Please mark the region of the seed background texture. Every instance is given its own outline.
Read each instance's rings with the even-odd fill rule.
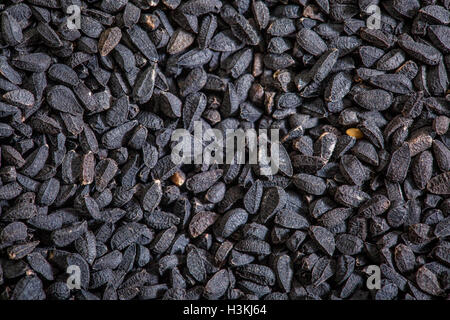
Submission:
[[[317,300],[417,300],[450,298],[450,88],[450,2],[446,0],[413,1],[317,0],[114,0],[3,0],[0,7],[0,300],[128,300],[132,299]],[[205,129],[276,129],[279,133],[279,160],[279,170],[273,175],[263,175],[264,164],[174,164],[170,158],[176,144],[170,140],[175,129],[186,129],[191,135],[198,120]],[[81,29],[68,29],[66,10],[69,5],[81,6]],[[381,289],[369,290],[365,283],[372,264],[381,268]],[[66,282],[70,265],[81,270],[81,290],[70,290]],[[379,27],[371,28],[367,6],[377,4],[382,16]]]

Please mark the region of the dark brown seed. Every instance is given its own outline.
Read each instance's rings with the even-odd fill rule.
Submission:
[[[440,174],[435,176],[428,181],[427,186],[427,190],[432,193],[437,194],[450,194],[450,171]]]
[[[449,24],[450,22],[450,15],[448,11],[443,6],[435,5],[429,5],[420,9],[419,12],[421,15],[423,17],[428,21],[432,23],[445,24]]]
[[[198,237],[206,231],[206,229],[215,223],[219,216],[216,213],[208,211],[198,212],[195,216],[193,216],[189,225],[189,229],[190,235],[194,238]]]
[[[213,299],[318,300],[322,299],[425,300],[445,299],[448,287],[450,201],[447,196],[450,177],[448,85],[450,0],[421,0],[361,1],[163,0],[13,0],[0,5],[0,221],[0,283],[3,299],[112,300],[150,299],[187,300]],[[184,128],[196,140],[199,122],[205,130],[279,130],[279,143],[271,136],[271,146],[279,148],[276,174],[265,176],[266,164],[174,163],[172,152],[181,145],[170,137]],[[66,284],[66,268],[72,264],[81,268],[81,290],[71,291]],[[370,264],[379,264],[382,278],[380,290],[365,290]],[[68,6],[81,7],[81,29],[70,29]],[[380,7],[381,21],[372,10],[374,4]]]
[[[439,135],[443,135],[448,131],[450,124],[450,118],[449,118],[445,116],[439,116],[435,118],[433,122],[433,128],[436,132]]]
[[[206,97],[203,93],[194,93],[187,96],[184,103],[183,113],[182,114],[184,127],[189,131],[193,131],[195,121],[199,121],[201,115],[205,109],[207,104]]]
[[[177,64],[179,67],[188,68],[190,69],[202,66],[209,62],[211,59],[213,54],[211,50],[207,49],[199,50],[201,49],[193,49],[181,55],[177,60]]]
[[[292,283],[294,272],[291,259],[288,255],[284,254],[277,257],[274,264],[275,273],[277,281],[282,290],[286,292],[291,292]]]
[[[243,48],[243,45],[240,40],[235,37],[232,33],[231,30],[225,30],[225,31],[217,33],[211,40],[210,45],[209,43],[209,48],[215,51],[224,52],[234,52],[238,50]]]
[[[449,33],[449,28],[448,26],[440,25],[432,25],[428,27],[428,35],[432,41],[434,45],[445,52],[449,52],[450,51],[449,42],[449,38],[448,31]]]
[[[103,134],[101,141],[104,146],[108,149],[117,149],[121,147],[124,139],[127,133],[131,131],[137,124],[138,122],[134,120],[125,123]]]
[[[433,138],[431,136],[428,132],[419,130],[418,132],[413,133],[411,137],[407,142],[409,146],[410,150],[410,153],[412,157],[432,147]]]
[[[380,29],[361,28],[360,33],[361,38],[366,41],[375,45],[380,48],[387,49],[391,47],[394,43],[395,39],[393,35]]]
[[[69,113],[73,115],[83,114],[83,110],[78,102],[73,92],[68,88],[64,86],[57,85],[53,87],[48,91],[47,96],[47,101],[51,107],[56,110]]]
[[[167,53],[171,54],[172,55],[183,52],[186,49],[193,43],[195,38],[192,34],[187,32],[182,29],[177,29],[172,35],[167,46]]]
[[[402,273],[408,273],[414,270],[415,266],[415,256],[411,249],[407,246],[403,244],[400,244],[395,247],[394,256],[395,262],[398,270]]]
[[[416,277],[416,282],[420,289],[431,295],[436,296],[443,294],[443,290],[440,286],[437,276],[429,269],[425,266],[423,266],[417,270]]]
[[[215,15],[207,15],[202,19],[197,39],[198,44],[201,49],[208,47],[212,39],[217,28],[217,19]]]
[[[394,203],[393,204],[387,214],[387,221],[390,226],[394,227],[398,227],[402,225],[403,225],[407,218],[408,213],[408,209],[406,205]]]
[[[223,64],[225,69],[233,78],[237,78],[243,74],[245,70],[249,67],[252,61],[253,53],[251,48],[243,48],[232,55],[225,60]]]
[[[378,166],[379,164],[379,157],[377,152],[374,146],[370,143],[365,140],[358,140],[354,147],[351,150],[353,154],[357,156],[357,158],[369,164],[374,166]]]
[[[212,203],[218,203],[223,200],[226,191],[226,187],[225,183],[221,182],[217,182],[206,192],[205,197],[206,200]]]
[[[365,137],[367,137],[376,147],[380,148],[384,148],[384,140],[383,135],[379,128],[377,127],[373,121],[366,120],[357,127],[361,130]]]
[[[292,19],[284,18],[279,18],[270,23],[267,29],[267,33],[272,36],[277,36],[282,37],[287,36],[292,33],[296,30],[294,22]]]
[[[138,77],[133,91],[133,97],[138,103],[143,104],[149,101],[153,94],[156,76],[156,64],[152,63],[149,67],[141,72]]]
[[[377,69],[380,70],[384,71],[388,71],[396,69],[402,65],[402,64],[405,60],[405,55],[403,51],[398,49],[394,49],[385,54],[385,55],[378,60],[377,65]]]
[[[374,65],[376,61],[382,57],[384,53],[385,52],[381,49],[375,47],[369,46],[361,46],[359,49],[359,55],[361,58],[363,65],[368,68]]]
[[[98,45],[101,56],[107,56],[117,45],[120,41],[122,36],[121,30],[117,27],[112,27],[114,28],[109,28],[103,31],[99,39]]]
[[[116,250],[114,250],[99,258],[93,263],[92,268],[94,270],[98,270],[113,269],[117,268],[122,261],[123,257],[122,253]]]
[[[128,2],[125,7],[123,15],[124,25],[128,28],[129,28],[138,23],[141,13],[141,9],[133,4],[129,2]]]
[[[412,172],[414,180],[416,185],[419,189],[423,190],[432,176],[433,166],[433,158],[431,152],[425,151],[419,155],[415,158],[412,164]]]
[[[88,152],[88,153],[82,156],[81,163],[81,173],[80,177],[82,186],[83,185],[87,185],[91,184],[94,180],[95,172],[95,156],[92,152]]]
[[[37,215],[37,208],[35,204],[31,203],[23,203],[21,204],[19,203],[5,212],[2,217],[3,220],[8,221],[12,221],[24,219],[29,219]]]

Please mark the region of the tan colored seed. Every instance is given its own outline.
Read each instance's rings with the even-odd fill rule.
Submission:
[[[180,171],[178,171],[173,175],[171,176],[171,180],[174,184],[178,186],[182,186],[184,183],[186,179],[186,177],[184,173]]]
[[[350,128],[346,130],[346,134],[353,137],[357,139],[359,139],[363,138],[363,133],[359,130],[361,129],[355,128]]]
[[[155,16],[151,15],[146,15],[144,18],[144,24],[152,31],[156,29],[157,25],[157,18]]]

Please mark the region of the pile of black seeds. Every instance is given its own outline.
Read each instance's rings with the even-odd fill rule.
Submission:
[[[0,5],[0,299],[418,299],[448,299],[450,290],[450,116],[448,78],[450,67],[450,0],[27,0],[3,0]],[[204,129],[279,129],[281,165],[276,176],[262,176],[260,164],[173,165],[170,154],[175,144],[171,139],[173,130],[181,127],[193,132],[195,121],[201,121]],[[67,21],[71,4],[81,7],[81,30],[69,29]],[[380,289],[374,288],[370,275],[375,275],[381,270]],[[80,289],[67,284],[76,284],[73,271],[79,270]],[[380,6],[381,20],[375,14],[371,5]]]

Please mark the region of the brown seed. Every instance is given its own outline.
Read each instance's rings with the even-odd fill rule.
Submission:
[[[450,171],[448,171],[433,177],[428,181],[427,186],[427,190],[432,193],[437,194],[443,194],[445,195],[450,194]]]
[[[197,213],[194,217],[193,216],[189,225],[189,230],[190,234],[194,239],[205,232],[207,228],[214,224],[217,219],[219,215],[213,212],[207,211]]]
[[[195,38],[192,34],[187,32],[182,29],[177,29],[172,35],[167,46],[167,52],[171,55],[176,54],[182,52],[186,49],[193,43]]]
[[[88,154],[83,155],[81,162],[81,175],[80,177],[82,185],[87,185],[91,184],[94,180],[95,174],[95,157],[94,153],[90,152],[86,153]]]
[[[186,179],[184,172],[180,171],[177,171],[174,175],[170,176],[172,177],[170,178],[173,183],[178,186],[182,186],[184,183]]]
[[[98,45],[101,56],[107,56],[117,45],[120,42],[122,35],[120,28],[116,27],[112,27],[114,28],[109,28],[101,33]]]

